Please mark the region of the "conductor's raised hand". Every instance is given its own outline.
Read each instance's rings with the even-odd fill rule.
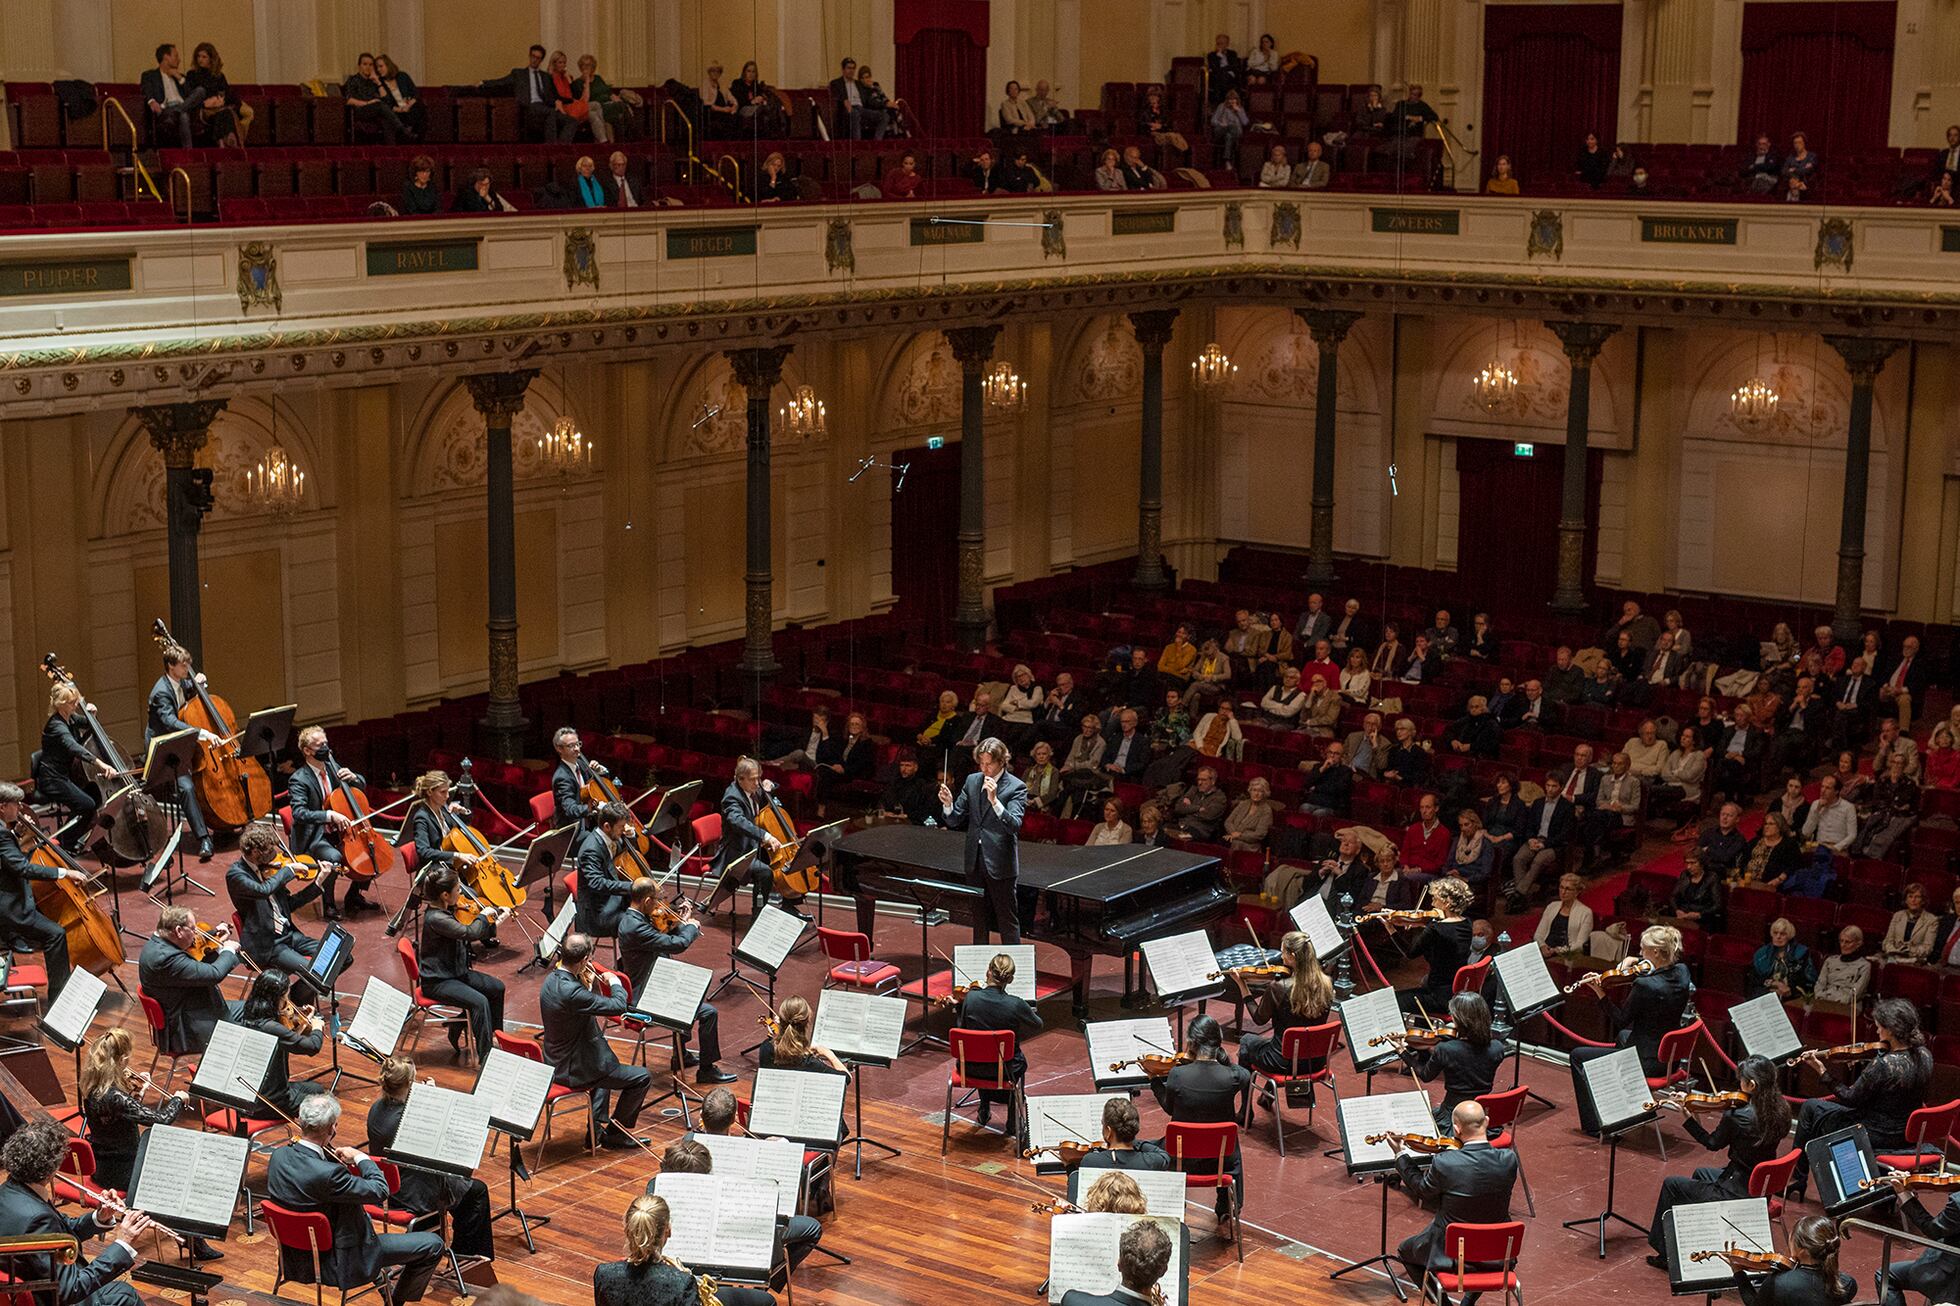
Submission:
[[[953,795],[948,785],[943,782],[939,787],[938,794],[939,800],[942,806],[949,807],[953,804]]]

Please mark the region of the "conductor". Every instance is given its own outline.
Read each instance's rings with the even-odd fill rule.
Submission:
[[[1009,749],[999,738],[988,736],[974,748],[979,770],[965,778],[957,798],[943,782],[938,791],[945,827],[965,831],[965,867],[968,880],[985,891],[984,903],[975,923],[975,941],[985,944],[990,930],[998,929],[1003,945],[1020,943],[1020,925],[1017,899],[1018,835],[1024,818],[1027,790],[1023,782],[1008,772]]]

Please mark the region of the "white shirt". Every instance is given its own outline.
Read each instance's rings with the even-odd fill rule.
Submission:
[[[162,73],[161,78],[163,90],[163,102],[166,106],[183,103],[179,79],[175,74],[167,73]]]

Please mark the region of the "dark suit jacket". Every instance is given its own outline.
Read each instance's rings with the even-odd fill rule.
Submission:
[[[220,952],[211,962],[201,962],[154,933],[146,940],[139,955],[139,982],[142,991],[157,1001],[164,1011],[163,1047],[167,1054],[203,1052],[217,1023],[232,1016],[218,983],[240,963],[237,952]]]
[[[75,779],[77,762],[87,762],[91,767],[98,759],[79,724],[81,719],[79,714],[72,720],[65,720],[57,713],[51,713],[43,728],[40,751],[40,767],[50,774]]]
[[[1459,739],[1469,745],[1468,757],[1493,758],[1497,756],[1501,745],[1499,724],[1494,716],[1486,712],[1479,716],[1465,715],[1452,722],[1445,730],[1443,737],[1445,747]]]
[[[622,1260],[597,1265],[593,1272],[594,1306],[698,1306],[699,1294],[696,1277],[691,1272],[651,1260],[637,1266]]]
[[[1960,1198],[1949,1197],[1937,1215],[1929,1213],[1918,1197],[1910,1197],[1899,1207],[1913,1227],[1936,1240],[1952,1244],[1960,1243]],[[1917,1262],[1923,1267],[1937,1267],[1937,1281],[1929,1282],[1922,1278],[1914,1286],[1925,1294],[1928,1301],[1946,1301],[1960,1298],[1960,1259],[1944,1253],[1924,1251]]]
[[[1561,796],[1554,797],[1549,795],[1531,804],[1527,818],[1522,828],[1516,831],[1518,847],[1531,838],[1537,838],[1544,819],[1545,804],[1550,801],[1556,804],[1545,842],[1548,847],[1557,848],[1563,846],[1570,834],[1577,811],[1572,803]]]
[[[1322,765],[1306,774],[1306,788],[1303,795],[1303,801],[1313,806],[1326,808],[1340,815],[1346,815],[1350,807],[1354,782],[1354,769],[1344,762],[1337,766]]]
[[[1758,1280],[1740,1270],[1735,1272],[1735,1284],[1743,1306],[1837,1306],[1837,1302],[1853,1300],[1857,1295],[1855,1283],[1850,1275],[1839,1273],[1839,1291],[1834,1293],[1819,1270],[1805,1265],[1790,1269],[1777,1271]]]
[[[30,861],[22,850],[16,836],[11,830],[0,829],[0,928],[17,930],[26,927],[30,919],[38,910],[29,882],[33,880],[55,881],[60,875],[59,869]]]
[[[290,866],[263,878],[241,858],[232,865],[226,876],[227,891],[240,919],[240,942],[246,952],[267,965],[276,946],[292,937],[307,937],[292,922],[293,910],[318,894],[317,885],[302,891],[297,900],[286,890],[294,877]],[[285,917],[285,929],[275,929],[274,910]]]
[[[1616,1040],[1620,1046],[1632,1046],[1638,1049],[1644,1073],[1652,1077],[1662,1072],[1657,1058],[1660,1039],[1679,1027],[1693,988],[1685,963],[1678,963],[1633,981],[1623,1003],[1613,1001],[1610,995],[1604,1002],[1610,1026],[1617,1031]]]
[[[1074,1289],[1066,1291],[1059,1306],[1138,1306],[1150,1299],[1119,1289],[1107,1294],[1093,1294],[1084,1290]]]
[[[1662,668],[1666,682],[1670,684],[1677,682],[1686,669],[1687,658],[1672,649],[1664,653],[1657,647],[1649,651],[1641,666],[1639,678],[1643,683],[1649,682],[1657,667]]]
[[[577,887],[575,921],[577,931],[597,937],[613,937],[628,904],[633,881],[619,876],[614,867],[615,850],[601,831],[595,828],[586,833],[576,852]]]
[[[1119,777],[1126,780],[1133,780],[1141,776],[1151,759],[1152,753],[1144,725],[1140,722],[1128,752],[1123,758],[1123,767]],[[1119,726],[1114,733],[1104,732],[1105,748],[1101,766],[1097,769],[1113,764],[1122,745],[1123,737]]]
[[[822,765],[840,765],[843,769],[841,775],[826,773],[835,783],[847,783],[870,778],[876,768],[877,746],[868,735],[860,736],[853,742],[845,733],[834,733],[820,745],[816,761]]]
[[[604,1017],[625,1015],[631,1008],[626,1001],[592,992],[565,970],[555,967],[544,980],[540,992],[541,1045],[546,1059],[553,1067],[554,1082],[576,1088],[587,1088],[620,1067],[598,1021]]]
[[[1018,872],[1018,837],[1026,807],[1026,786],[1020,779],[1005,771],[996,779],[996,795],[1002,808],[998,814],[984,796],[983,775],[977,771],[967,778],[956,795],[949,813],[942,807],[941,816],[946,828],[966,831],[964,848],[965,866],[970,878],[977,869],[990,879],[1015,879]]]
[[[577,822],[589,828],[591,808],[579,795],[585,780],[575,768],[561,760],[553,771],[552,788],[557,823],[560,827]]]
[[[1088,1153],[1081,1163],[1080,1169],[1094,1169],[1105,1168],[1125,1170],[1167,1171],[1173,1168],[1173,1163],[1168,1153],[1155,1143],[1138,1139],[1130,1149],[1117,1151],[1099,1150]]]
[[[1323,608],[1319,614],[1304,612],[1295,628],[1296,648],[1301,648],[1304,654],[1311,654],[1314,641],[1330,638],[1336,623],[1334,615]]]
[[[1852,696],[1856,709],[1850,714],[1862,719],[1868,719],[1876,709],[1879,679],[1869,673],[1859,677],[1855,691]],[[1851,678],[1847,675],[1838,677],[1830,685],[1827,696],[1835,715],[1844,715],[1837,706],[1844,700],[1851,685]]]
[[[1426,1267],[1433,1271],[1453,1269],[1454,1260],[1444,1242],[1444,1231],[1450,1223],[1502,1223],[1510,1218],[1510,1196],[1518,1174],[1518,1156],[1512,1149],[1494,1149],[1485,1141],[1438,1153],[1426,1167],[1406,1151],[1397,1158],[1397,1170],[1407,1193],[1425,1204],[1435,1203],[1435,1213],[1429,1228],[1421,1237],[1426,1244]]]
[[[831,80],[828,85],[833,107],[832,137],[836,139],[846,139],[849,135],[849,122],[848,118],[850,105],[847,79],[840,76]]]
[[[762,806],[767,806],[768,794],[758,791],[753,800],[741,790],[737,782],[731,781],[723,793],[719,807],[722,820],[722,837],[716,861],[716,872],[723,871],[743,854],[759,848],[762,844],[764,833],[754,820]]]
[[[288,782],[288,800],[292,811],[293,825],[292,843],[295,852],[304,852],[325,835],[330,808],[329,791],[321,786],[319,777],[310,765],[304,763],[293,770]],[[352,783],[357,787],[364,786],[364,780],[358,775]]]
[[[1526,716],[1531,704],[1523,693],[1519,692],[1504,703],[1502,720],[1504,725],[1509,728],[1526,724]],[[1547,694],[1541,694],[1536,722],[1536,728],[1548,731],[1556,730],[1562,718],[1562,708]]]
[[[629,159],[625,181],[637,207],[645,207],[650,203],[643,172],[636,168]],[[605,194],[607,207],[625,208],[621,195],[619,179],[608,169],[598,175]]]
[[[554,107],[556,101],[553,82],[549,74],[542,68],[535,70],[524,67],[515,67],[510,71],[508,78],[515,99],[520,106]],[[537,75],[535,86],[532,75],[535,71]]]
[[[308,1057],[318,1055],[324,1044],[325,1030],[303,1033],[297,1032],[272,1019],[241,1019],[242,1026],[270,1035],[277,1040],[278,1046],[270,1060],[264,1081],[259,1090],[263,1096],[289,1115],[297,1111],[298,1100],[290,1091],[290,1057],[293,1052]]]
[[[1917,699],[1921,698],[1930,681],[1932,665],[1923,650],[1912,661],[1905,671],[1903,687]],[[1877,678],[1881,686],[1889,684],[1900,662],[1899,655],[1893,654],[1880,658],[1880,667]]]
[[[53,1279],[58,1288],[33,1294],[36,1306],[56,1306],[56,1302],[78,1304],[128,1270],[135,1263],[127,1250],[112,1243],[91,1261],[84,1256],[71,1265],[52,1265],[48,1256],[23,1257],[18,1272],[37,1280]],[[72,1235],[82,1242],[103,1232],[90,1209],[72,1218],[61,1214],[26,1186],[10,1178],[0,1185],[0,1236],[32,1234]]]
[[[453,1208],[467,1197],[472,1180],[405,1164],[400,1169],[400,1182],[395,1201],[400,1207],[419,1214],[427,1214]],[[407,1102],[382,1096],[375,1099],[367,1114],[367,1151],[385,1154],[394,1143]]]
[[[1023,999],[991,986],[984,986],[971,989],[959,1008],[958,1024],[960,1028],[987,1031],[1013,1031],[1018,1041],[1043,1030],[1043,1022],[1034,1005]]]
[[[1742,758],[1742,768],[1746,779],[1760,775],[1762,761],[1767,745],[1767,735],[1761,727],[1752,725],[1744,739]],[[1723,763],[1735,733],[1733,725],[1723,728],[1720,738],[1715,741],[1712,760],[1717,767]],[[1834,708],[1826,710],[1835,712]]]
[[[384,1205],[388,1198],[387,1181],[373,1161],[364,1161],[356,1172],[304,1143],[294,1142],[273,1150],[267,1162],[267,1197],[294,1211],[324,1213],[333,1229],[333,1247],[320,1253],[323,1276],[329,1285],[353,1287],[371,1283],[381,1267],[379,1239],[364,1208],[366,1204]],[[303,1282],[313,1282],[312,1258],[306,1249],[281,1248],[282,1264],[286,1277]]]
[[[467,925],[461,924],[454,915],[440,907],[432,905],[425,908],[422,915],[419,956],[420,973],[424,981],[461,978],[472,970],[472,943],[486,943],[495,929],[488,917],[479,915]]]
[[[628,908],[619,919],[617,928],[620,968],[637,987],[660,956],[681,954],[692,944],[701,932],[697,924],[687,924],[670,933],[658,930],[649,918],[636,908]]]
[[[146,744],[159,736],[192,728],[179,716],[172,680],[167,675],[160,676],[150,692],[147,703]]]

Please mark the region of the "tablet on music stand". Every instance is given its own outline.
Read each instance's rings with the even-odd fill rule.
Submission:
[[[309,981],[319,993],[328,994],[333,992],[335,981],[353,960],[354,940],[350,933],[337,924],[330,924],[322,938],[320,949],[310,962],[307,973]]]
[[[1849,1213],[1890,1199],[1893,1193],[1889,1186],[1861,1187],[1863,1181],[1877,1178],[1883,1169],[1877,1161],[1866,1130],[1861,1123],[1811,1140],[1804,1148],[1826,1215],[1835,1220]]]

